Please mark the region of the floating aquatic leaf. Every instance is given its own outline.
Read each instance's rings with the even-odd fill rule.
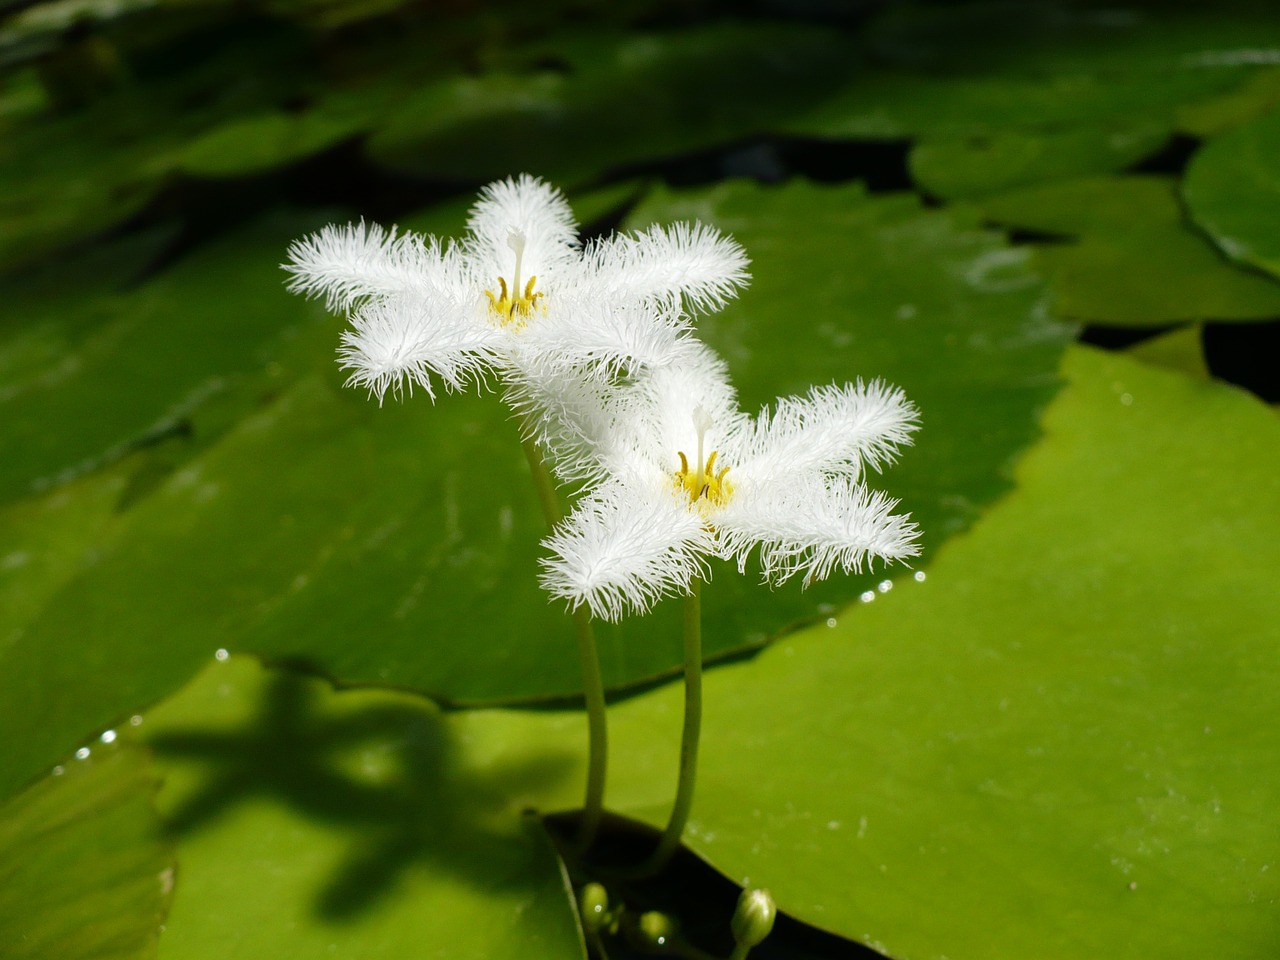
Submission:
[[[113,732],[77,755],[0,808],[0,933],[6,957],[18,960],[136,960],[153,957],[174,885],[175,866],[168,844],[163,840],[152,802],[158,784],[145,751],[120,747]]]
[[[156,766],[165,780],[157,804],[175,845],[182,870],[160,944],[163,956],[180,960],[317,956],[334,951],[360,957],[402,957],[426,951],[461,958],[569,958],[585,956],[570,890],[545,832],[510,797],[560,780],[567,765],[563,746],[549,742],[511,764],[484,769],[473,765],[449,718],[418,697],[379,691],[336,692],[324,681],[266,669],[246,657],[212,664],[194,683],[146,714],[137,734],[156,751]],[[270,883],[246,882],[247,867]]]
[[[493,397],[452,397],[434,406],[422,399],[381,408],[354,391],[340,391],[337,367],[325,358],[336,341],[336,323],[298,336],[314,347],[324,371],[289,388],[130,507],[128,529],[100,548],[96,564],[70,580],[0,659],[16,690],[29,683],[45,691],[37,705],[17,711],[13,776],[20,782],[91,726],[153,701],[187,678],[219,647],[305,661],[343,681],[394,684],[457,701],[525,700],[570,694],[580,683],[571,632],[561,611],[536,587],[538,541],[545,531],[509,415]],[[727,356],[747,409],[818,383],[878,376],[902,386],[925,413],[921,440],[885,480],[925,529],[929,552],[972,522],[981,508],[1007,490],[1006,464],[1035,436],[1035,413],[1056,388],[1055,365],[1069,331],[1047,319],[1045,288],[1030,270],[1025,255],[961,214],[922,210],[914,197],[867,198],[860,190],[796,184],[776,191],[743,185],[655,198],[634,219],[701,217],[737,234],[754,259],[755,282],[738,304],[701,324],[708,339]],[[771,591],[721,564],[705,594],[707,648],[711,656],[744,649],[874,587],[882,572]],[[681,662],[678,600],[645,618],[599,632],[606,683],[616,688],[670,672]],[[236,295],[258,296],[247,276]],[[56,652],[84,648],[76,659]]]
[[[1273,276],[1280,276],[1280,242],[1275,227],[1280,210],[1280,111],[1277,110],[1212,140],[1197,152],[1187,170],[1181,189],[1191,216],[1231,260],[1263,269]]]
[[[1124,326],[1159,326],[1181,321],[1216,320],[1266,320],[1280,315],[1280,283],[1226,263],[1207,240],[1185,222],[1174,181],[1161,177],[1094,177],[1030,187],[982,199],[978,204],[991,220],[1004,225],[1063,237],[1064,242],[1041,243],[1036,250],[1036,259],[1050,279],[1055,293],[1055,313],[1076,321]]]
[[[686,844],[734,881],[769,887],[779,910],[898,958],[1201,956],[1229,947],[1232,956],[1262,960],[1275,952],[1279,844],[1272,816],[1280,769],[1265,761],[1280,749],[1274,645],[1280,544],[1274,536],[1280,499],[1280,424],[1270,409],[1242,391],[1078,347],[1066,357],[1067,387],[1046,413],[1045,438],[1019,463],[1017,490],[938,554],[923,583],[899,576],[890,591],[836,613],[831,622],[780,640],[754,658],[708,671],[698,784]],[[670,806],[676,767],[681,690],[674,684],[611,709],[612,772],[607,795],[611,808],[660,827]],[[475,712],[459,718],[479,762],[502,766],[540,743],[570,741],[582,721],[573,715]],[[575,804],[573,776],[555,790],[521,799],[545,811]]]

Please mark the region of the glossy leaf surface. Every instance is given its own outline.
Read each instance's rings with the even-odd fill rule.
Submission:
[[[988,135],[953,139],[925,139],[915,144],[909,157],[912,179],[928,194],[953,199],[975,197],[1027,184],[1122,170],[1158,150],[1171,134],[1169,128],[1153,122],[1134,122],[1115,128],[1085,126],[1064,131],[1037,132],[999,131]]]
[[[865,48],[875,68],[851,72],[840,86],[786,123],[794,132],[827,137],[902,138],[923,135],[933,138],[978,138],[1015,131],[1076,136],[1085,131],[1147,125],[1172,129],[1185,109],[1202,104],[1217,104],[1250,82],[1262,58],[1249,54],[1263,44],[1280,41],[1280,25],[1263,6],[1240,4],[1233,15],[1189,6],[1176,10],[1133,7],[1114,17],[1078,5],[1051,3],[895,4],[869,26]]]
[[[441,80],[396,104],[393,117],[370,138],[367,151],[375,162],[396,171],[435,178],[470,181],[526,170],[569,184],[597,170],[648,161],[767,131],[789,112],[829,89],[833,77],[844,75],[849,42],[837,32],[781,23],[724,23],[689,30],[646,33],[558,36],[520,51],[511,69]]]
[[[1280,111],[1276,111],[1208,142],[1196,155],[1188,168],[1182,189],[1191,216],[1227,256],[1241,263],[1262,269],[1273,275],[1280,275],[1280,242],[1274,227],[1280,212],[1280,162],[1277,158],[1280,147]]]
[[[345,681],[399,684],[455,701],[520,700],[571,693],[579,684],[571,632],[534,582],[542,523],[509,417],[494,397],[452,397],[378,406],[354,391],[342,391],[329,359],[337,324],[299,327],[298,356],[322,369],[289,389],[287,375],[276,379],[279,400],[225,428],[230,431],[132,507],[124,531],[24,629],[3,657],[17,690],[28,684],[45,691],[38,705],[15,719],[23,729],[12,776],[29,776],[86,730],[151,702],[188,677],[217,647],[301,660]],[[726,353],[747,410],[812,384],[877,376],[898,384],[927,412],[922,442],[881,480],[928,531],[927,550],[968,525],[981,507],[1007,488],[1005,465],[1035,435],[1034,414],[1055,390],[1055,365],[1068,331],[1046,319],[1044,288],[1018,252],[965,217],[920,209],[913,197],[866,198],[858,188],[821,188],[800,183],[776,191],[744,185],[656,199],[634,219],[698,217],[737,233],[754,258],[755,281],[737,305],[701,323],[708,340]],[[725,565],[707,592],[707,650],[713,655],[759,643],[790,624],[819,616],[878,582],[882,573],[768,591]],[[650,617],[599,632],[606,682],[618,687],[671,671],[680,664],[679,603],[672,600]],[[277,277],[245,274],[237,290],[279,334]],[[185,359],[178,358],[166,377],[207,376],[216,351]],[[89,624],[94,638],[77,659],[55,653],[81,643]],[[87,405],[89,397],[64,389],[59,402]],[[833,249],[846,258],[837,271],[827,267]],[[243,358],[248,343],[225,345]],[[158,312],[154,326],[171,337]]]
[[[247,658],[212,664],[195,682],[145,716],[140,737],[155,750],[164,785],[157,802],[181,865],[173,906],[160,943],[160,956],[168,960],[238,957],[248,960],[323,956],[329,952],[376,959],[435,954],[463,958],[514,956],[563,960],[584,955],[572,901],[560,865],[543,830],[509,800],[529,784],[554,784],[566,774],[565,750],[552,743],[498,769],[474,767],[446,717],[417,697],[371,690],[335,693],[325,681],[265,669]]]
[[[98,276],[82,291],[75,278],[55,294],[28,298],[21,308],[25,322],[0,349],[0,363],[12,364],[18,373],[14,387],[0,395],[0,499],[44,488],[116,460],[130,451],[187,430],[196,411],[287,352],[287,342],[306,321],[318,319],[318,311],[283,291],[278,264],[289,238],[314,225],[311,220],[286,216],[268,217],[142,285],[126,291],[114,291]]]
[[[769,887],[782,911],[900,958],[1204,956],[1229,943],[1232,956],[1262,959],[1274,953],[1280,848],[1271,816],[1280,776],[1268,759],[1277,752],[1274,572],[1279,569],[1280,425],[1266,406],[1239,391],[1084,348],[1067,356],[1068,386],[1046,414],[1046,438],[1019,465],[1017,491],[939,553],[923,584],[902,577],[889,593],[770,646],[753,659],[713,669],[706,675],[702,762],[687,844],[734,880]],[[674,685],[619,705],[610,712],[615,763],[608,796],[612,807],[660,827],[672,797],[681,691]],[[506,763],[534,744],[572,736],[576,718],[476,713],[470,739],[488,763]],[[545,809],[574,803],[567,790],[527,801]]]
[[[152,805],[157,783],[145,751],[94,743],[83,759],[71,759],[0,808],[0,936],[6,958],[21,960],[147,960],[156,956],[156,943],[167,911],[174,881],[174,864]]]
[[[1074,320],[1122,326],[1147,326],[1208,319],[1263,320],[1280,315],[1280,283],[1232,265],[1184,218],[1173,181],[1158,177],[1098,177],[1030,187],[980,200],[980,206],[989,219],[1007,226],[1058,236],[1037,246],[1036,259],[1049,277],[1055,293],[1055,313]]]

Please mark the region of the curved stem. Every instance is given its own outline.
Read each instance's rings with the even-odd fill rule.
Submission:
[[[590,615],[586,608],[580,608],[572,613],[580,661],[588,722],[589,749],[587,779],[583,813],[574,848],[579,854],[586,851],[594,841],[603,813],[607,759],[607,717],[603,683]]]
[[[607,760],[607,721],[603,682],[590,614],[588,609],[579,607],[572,615],[583,681],[583,687],[588,723],[589,754],[583,814],[573,848],[579,855],[591,846],[602,818]],[[548,469],[535,442],[524,438],[522,443],[547,525],[550,530],[563,519],[563,513]]]
[[[668,823],[655,849],[640,869],[641,875],[650,875],[662,869],[679,844],[691,811],[695,787],[702,712],[701,580],[695,577],[685,602],[684,613],[685,703],[678,784],[676,796]]]

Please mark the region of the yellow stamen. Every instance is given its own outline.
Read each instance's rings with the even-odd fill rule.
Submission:
[[[496,297],[492,291],[485,291],[492,314],[500,326],[511,326],[516,329],[523,328],[544,294],[535,291],[537,276],[531,276],[522,291],[520,287],[522,260],[526,240],[522,234],[513,232],[508,239],[508,244],[516,255],[512,284],[509,289],[505,277],[499,277],[499,293]]]
[[[726,479],[729,467],[723,467],[717,472],[715,467],[719,451],[712,450],[704,462],[703,457],[705,434],[712,424],[712,419],[700,405],[693,412],[694,424],[697,431],[697,470],[691,470],[687,456],[683,451],[677,451],[681,466],[675,475],[676,483],[689,495],[690,503],[702,509],[709,505],[719,506],[724,504],[732,493],[732,487]]]
[[[704,464],[698,470],[690,470],[686,455],[682,452],[678,452],[681,464],[681,468],[675,472],[675,481],[688,494],[691,504],[697,505],[702,501],[717,506],[723,505],[732,494],[732,485],[725,479],[730,467],[723,467],[717,472],[714,467],[718,453],[714,450]]]

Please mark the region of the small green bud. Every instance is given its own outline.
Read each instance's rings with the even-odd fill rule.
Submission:
[[[670,949],[679,933],[679,925],[677,921],[667,915],[657,911],[647,911],[638,918],[637,931],[643,944],[650,949]]]
[[[763,889],[746,889],[740,896],[731,924],[732,933],[740,948],[751,949],[764,940],[772,930],[776,914],[776,906],[769,892]]]
[[[579,906],[583,927],[588,934],[595,934],[606,924],[608,908],[608,895],[604,886],[598,883],[593,882],[586,884],[579,892]]]

